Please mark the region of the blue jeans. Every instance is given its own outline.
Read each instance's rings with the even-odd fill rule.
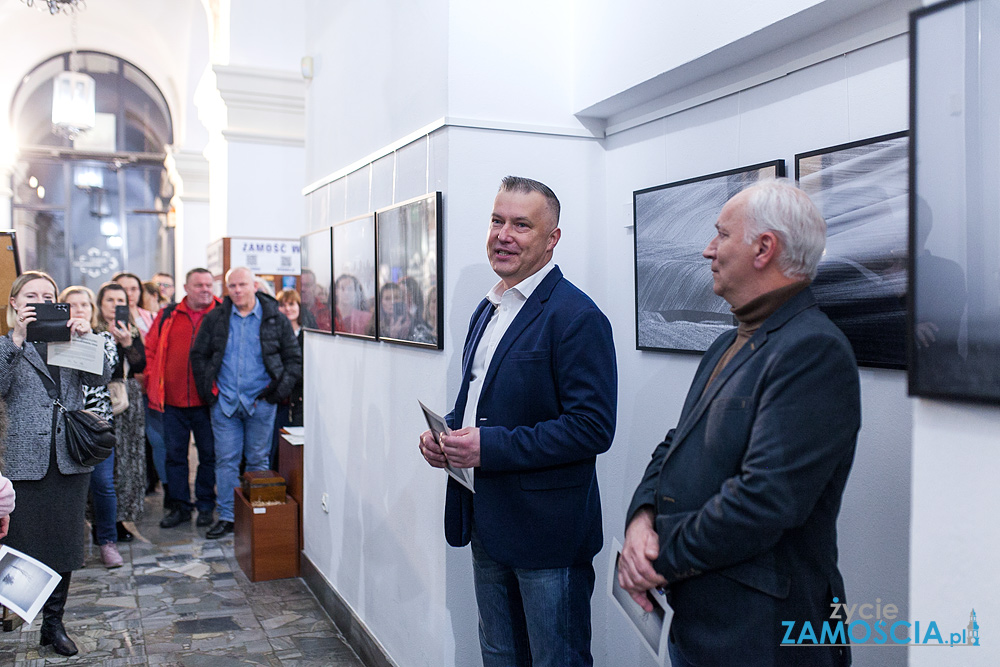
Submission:
[[[246,471],[269,470],[269,460],[272,442],[276,405],[259,400],[255,402],[253,416],[240,404],[231,417],[225,415],[220,401],[211,408],[212,427],[215,440],[215,469],[218,488],[218,520],[234,522],[234,503],[233,488],[240,486],[239,470],[242,457],[246,458]]]
[[[590,600],[595,586],[595,575],[592,563],[549,569],[529,569],[509,567],[493,561],[484,551],[474,531],[472,545],[474,576],[479,618],[479,634],[484,667],[573,667],[594,665],[590,649],[591,635],[591,613]]]
[[[169,495],[168,500],[171,508],[189,510],[196,506],[199,512],[211,512],[216,505],[215,482],[215,447],[209,407],[177,407],[166,405],[163,414],[163,426],[166,449],[166,480]],[[196,505],[192,505],[189,484],[189,463],[188,458],[190,438],[193,431],[198,455],[198,465],[195,482]]]
[[[96,466],[91,473],[90,484],[97,544],[100,545],[117,542],[117,530],[116,526],[117,510],[117,500],[114,482],[114,449],[111,455]]]
[[[152,409],[147,398],[145,402],[145,432],[151,448],[154,467],[159,478],[162,482],[167,483],[166,462],[166,448],[163,428],[163,413]]]

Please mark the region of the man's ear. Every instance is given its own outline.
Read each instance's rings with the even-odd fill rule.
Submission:
[[[780,243],[775,233],[771,231],[764,231],[755,241],[754,268],[761,271],[775,261],[780,254]]]

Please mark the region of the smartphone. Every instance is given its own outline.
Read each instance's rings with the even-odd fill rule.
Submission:
[[[129,317],[129,307],[126,305],[119,305],[115,307],[115,320],[117,324],[123,328],[127,328]]]
[[[69,304],[61,303],[42,302],[27,304],[34,308],[36,321],[29,324],[26,331],[27,340],[34,342],[62,342],[70,340],[70,330],[65,324],[70,318],[70,311]]]

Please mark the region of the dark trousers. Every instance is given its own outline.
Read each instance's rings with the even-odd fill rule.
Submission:
[[[216,501],[215,488],[215,449],[210,410],[207,406],[185,408],[166,405],[163,414],[163,427],[166,450],[166,467],[169,502],[172,508],[189,510],[195,506],[199,512],[210,512],[214,510]],[[188,454],[190,436],[193,431],[199,459],[195,482],[195,492],[196,504],[192,504],[190,499]]]

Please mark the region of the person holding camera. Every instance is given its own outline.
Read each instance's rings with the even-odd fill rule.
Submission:
[[[55,303],[58,290],[56,283],[47,273],[27,270],[13,282],[7,308],[8,333],[0,339],[0,396],[7,405],[8,429],[3,441],[5,452],[5,475],[12,481],[17,497],[17,507],[10,520],[9,532],[3,543],[37,559],[61,574],[61,580],[44,605],[40,639],[41,646],[51,645],[59,655],[75,655],[79,649],[65,631],[62,620],[72,572],[84,566],[84,513],[92,468],[73,461],[67,447],[64,421],[46,387],[54,385],[66,410],[78,410],[84,406],[83,385],[98,386],[106,384],[111,375],[111,366],[105,356],[102,374],[92,374],[47,363],[47,342],[33,341],[29,327],[38,320],[37,305]],[[91,323],[84,318],[70,317],[64,324],[76,336],[91,333]]]

